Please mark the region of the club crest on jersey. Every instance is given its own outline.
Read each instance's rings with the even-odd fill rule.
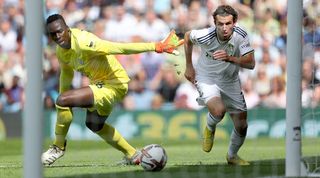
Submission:
[[[234,52],[234,46],[233,45],[229,43],[226,48],[226,51],[229,56],[233,56]]]

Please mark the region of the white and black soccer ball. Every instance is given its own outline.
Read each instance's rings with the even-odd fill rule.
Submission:
[[[142,152],[141,161],[141,165],[145,171],[158,171],[162,170],[165,166],[167,162],[167,155],[165,150],[161,145],[157,144],[151,144],[146,146],[140,151]]]

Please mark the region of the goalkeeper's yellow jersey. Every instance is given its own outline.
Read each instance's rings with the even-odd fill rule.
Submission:
[[[82,30],[74,28],[71,28],[71,49],[64,49],[57,45],[56,52],[60,65],[61,69],[60,80],[60,92],[66,91],[70,88],[73,76],[73,72],[74,70],[78,71],[87,76],[90,80],[91,84],[101,83],[116,84],[128,83],[130,79],[122,66],[114,56],[116,54],[132,54],[155,50],[155,43],[116,43],[100,39],[92,33]]]

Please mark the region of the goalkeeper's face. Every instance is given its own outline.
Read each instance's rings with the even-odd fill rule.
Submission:
[[[59,45],[61,47],[65,49],[70,49],[71,47],[71,40],[70,31],[69,27],[61,20],[59,19],[52,22],[47,25],[47,28],[49,35],[53,41]]]

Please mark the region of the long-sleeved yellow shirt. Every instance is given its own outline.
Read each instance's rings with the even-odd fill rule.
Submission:
[[[155,50],[155,43],[116,43],[100,39],[92,33],[82,30],[71,28],[71,49],[64,49],[57,45],[56,51],[59,61],[61,69],[60,80],[60,93],[65,91],[70,88],[73,76],[74,70],[78,71],[90,78],[90,81],[91,84],[102,82],[102,83],[115,84],[128,83],[130,79],[124,69],[115,57],[114,54],[133,54]]]

